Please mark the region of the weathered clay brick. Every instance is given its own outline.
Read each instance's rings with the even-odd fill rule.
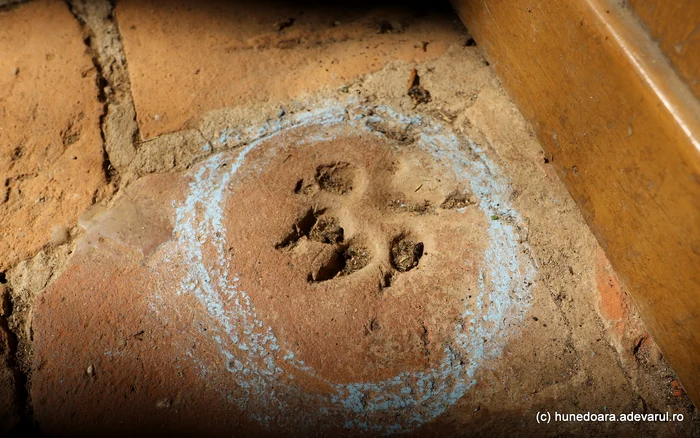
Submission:
[[[132,177],[114,206],[81,219],[86,228],[65,267],[38,297],[31,313],[34,352],[30,393],[38,426],[49,435],[161,434],[221,436],[306,436],[367,435],[413,430],[413,436],[505,435],[515,430],[543,435],[639,435],[639,424],[536,424],[539,410],[628,412],[666,409],[688,413],[692,410],[650,338],[614,337],[622,330],[641,328],[619,287],[607,290],[613,272],[600,252],[594,268],[595,243],[564,187],[541,170],[541,150],[526,125],[474,48],[455,43],[464,32],[449,28],[450,20],[414,21],[408,16],[342,11],[337,21],[308,10],[303,16],[287,6],[260,8],[253,2],[123,2],[118,3],[117,16],[125,42],[142,133],[148,137],[185,127],[189,130],[142,142],[136,149]],[[406,80],[415,65],[432,100],[417,105],[407,93]],[[644,434],[683,434],[694,426],[690,423],[643,425]],[[223,111],[207,127],[196,120],[216,108]],[[292,103],[287,101],[329,86],[338,88]],[[454,169],[472,169],[458,178]],[[225,111],[242,112],[227,120]]]
[[[485,253],[503,240],[517,246],[517,236],[501,229],[477,203],[481,196],[500,196],[493,176],[474,170],[480,185],[469,186],[463,158],[447,158],[449,165],[433,154],[434,142],[422,139],[400,142],[395,132],[431,132],[436,143],[462,154],[441,128],[388,111],[368,123],[382,123],[383,137],[367,131],[363,120],[375,111],[350,105],[347,112],[363,116],[328,126],[329,117],[347,113],[335,106],[318,113],[308,112],[285,116],[285,126],[311,125],[263,137],[265,128],[250,130],[264,140],[251,142],[249,147],[211,156],[184,172],[144,176],[129,187],[113,208],[97,216],[81,238],[65,272],[49,286],[34,309],[34,357],[31,392],[37,422],[47,434],[98,434],[108,431],[132,433],[167,427],[188,435],[201,429],[208,435],[229,435],[232,427],[253,435],[257,428],[300,435],[322,432],[411,430],[432,421],[455,404],[473,382],[469,371],[500,347],[511,331],[493,324],[523,319],[523,295],[534,272],[530,259],[508,248],[493,256],[508,259],[507,278],[497,280]],[[461,208],[444,205],[457,191],[465,200]],[[373,408],[358,411],[364,397]],[[470,192],[487,186],[488,195]],[[471,318],[472,311],[486,315]],[[491,306],[489,296],[500,304]]]
[[[31,255],[48,242],[55,227],[72,227],[78,216],[104,190],[106,186],[99,121],[102,107],[97,97],[96,72],[84,44],[79,25],[63,1],[45,0],[20,5],[0,13],[0,145],[0,266],[2,270]]]
[[[376,71],[393,61],[424,61],[440,55],[449,45],[465,38],[463,28],[449,15],[436,19],[419,18],[415,7],[385,11],[373,10],[366,5],[352,9],[339,7],[334,10],[321,3],[317,6],[263,2],[201,2],[193,0],[174,2],[163,0],[133,1],[127,0],[117,3],[116,15],[127,55],[133,93],[142,137],[147,138],[188,127],[209,110],[264,101],[279,101],[300,96],[325,87],[342,87],[364,74]]]

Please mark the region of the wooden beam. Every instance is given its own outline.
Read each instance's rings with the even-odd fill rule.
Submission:
[[[649,31],[651,35],[658,43],[663,53],[670,61],[675,70],[681,78],[690,88],[696,97],[700,99],[700,2],[696,0],[628,0],[630,6]]]
[[[633,14],[612,1],[602,0],[561,1],[555,0],[453,0],[456,9],[515,101],[532,124],[545,149],[614,267],[627,287],[650,331],[697,407],[700,402],[700,104]],[[678,17],[698,24],[700,17]]]

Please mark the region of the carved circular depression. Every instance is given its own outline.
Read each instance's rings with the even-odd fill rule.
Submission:
[[[238,150],[215,155],[191,169],[188,198],[176,208],[177,257],[188,267],[177,292],[183,303],[195,307],[213,329],[205,335],[216,351],[204,357],[188,353],[206,374],[207,363],[223,363],[231,385],[220,383],[228,399],[264,428],[301,434],[338,427],[381,434],[413,430],[435,419],[463,396],[473,384],[480,364],[499,355],[528,306],[527,288],[534,276],[534,267],[517,236],[518,215],[507,202],[507,182],[498,169],[476,145],[430,119],[401,115],[388,108],[340,107],[329,103],[324,110],[293,114],[273,124],[250,128],[251,141]],[[388,130],[411,131],[411,141],[394,141]]]

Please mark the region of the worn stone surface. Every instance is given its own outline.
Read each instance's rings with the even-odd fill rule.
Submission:
[[[348,428],[349,432],[411,430],[436,418],[465,392],[479,363],[499,352],[507,333],[480,319],[521,320],[527,300],[521,296],[534,273],[529,257],[498,248],[503,239],[517,244],[517,237],[486,214],[502,194],[478,165],[472,170],[475,180],[466,180],[453,151],[441,158],[440,146],[453,149],[458,145],[416,140],[416,146],[365,130],[373,125],[344,118],[346,111],[356,111],[361,120],[371,116],[365,107],[320,108],[321,114],[299,113],[281,122],[283,126],[311,125],[277,134],[268,141],[254,141],[242,151],[215,155],[181,175],[151,176],[137,181],[116,207],[94,219],[65,274],[44,293],[34,315],[35,355],[32,392],[37,420],[48,433],[82,432],[97,433],[107,424],[125,432],[151,427],[154,420],[191,430],[196,413],[214,398],[220,409],[212,412],[208,433],[227,434],[232,423],[251,431],[261,427],[272,433],[313,434]],[[414,212],[393,210],[393,201],[439,206],[455,190],[481,193],[472,197],[481,207]],[[414,243],[415,263],[402,269],[392,257],[398,244],[409,240]],[[102,295],[100,307],[68,315],[65,311],[96,292]],[[343,229],[341,238],[324,241],[316,224],[331,220]],[[495,261],[483,261],[485,253],[514,265],[506,269],[512,279],[495,280]],[[415,120],[404,127],[433,133],[437,142],[444,141],[434,126]],[[396,419],[400,406],[382,400],[403,396],[412,414]],[[98,426],[74,420],[79,415],[102,418]],[[78,346],[72,340],[78,335],[101,340]],[[126,427],[115,423],[125,415],[133,419]],[[134,377],[135,366],[141,367],[143,380]],[[61,336],[66,342],[56,346],[54,336]],[[461,260],[459,267],[450,266],[450,260]],[[251,210],[268,217],[264,223]],[[356,412],[357,402],[369,406]],[[166,404],[171,411],[158,413]],[[483,303],[490,298],[499,304]]]
[[[116,206],[92,220],[64,274],[43,295],[34,313],[35,349],[32,392],[37,420],[44,431],[123,434],[156,429],[213,435],[361,435],[404,431],[417,436],[490,435],[518,431],[525,435],[645,433],[670,436],[691,432],[698,420],[686,397],[666,397],[663,378],[648,373],[656,387],[641,385],[623,360],[597,311],[598,287],[594,258],[597,245],[564,188],[548,174],[536,141],[486,68],[460,47],[424,67],[433,71],[422,81],[435,97],[426,107],[411,113],[412,99],[406,93],[407,64],[395,63],[353,87],[361,101],[324,96],[292,107],[286,114],[267,113],[260,125],[237,124],[220,112],[213,116],[222,135],[213,145],[201,137],[200,145],[219,151],[178,172],[157,166],[130,186]],[[681,424],[560,423],[538,426],[535,415],[542,410],[566,412],[683,412],[688,420]],[[456,77],[458,59],[475,74],[452,84],[462,91],[478,85],[478,98],[448,108],[453,97],[438,77]],[[404,238],[424,244],[417,266],[402,272],[396,267],[392,245]],[[348,246],[369,255],[355,270],[344,271]],[[322,218],[343,228],[343,241],[336,240],[315,226]],[[474,203],[457,209],[439,207],[457,190]]]
[[[116,16],[124,42],[141,134],[147,138],[197,125],[200,117],[210,110],[267,101],[279,102],[327,87],[344,87],[362,75],[379,70],[389,61],[396,60],[421,62],[442,54],[448,45],[467,40],[463,27],[449,9],[442,15],[426,15],[413,5],[380,9],[368,3],[346,7],[308,3],[297,5],[281,2],[232,2],[156,1],[122,1],[117,5]]]
[[[27,278],[40,278],[51,265],[45,263],[50,257],[40,257],[32,272],[7,271],[22,260],[32,257],[43,248],[50,251],[68,241],[79,214],[96,200],[102,199],[111,192],[103,170],[103,154],[99,120],[102,108],[99,101],[95,70],[91,59],[86,53],[80,28],[63,1],[38,1],[24,4],[15,4],[0,11],[0,143],[0,268],[0,281],[2,309],[0,313],[0,434],[17,429],[28,407],[25,386],[31,353],[31,329],[28,322],[34,297],[46,283],[40,284]],[[13,284],[13,277],[25,279]]]
[[[90,58],[86,53],[79,26],[64,3],[59,1],[38,1],[20,5],[0,13],[0,92],[0,222],[0,270],[4,270],[21,260],[31,256],[50,241],[53,228],[57,226],[73,227],[79,214],[87,207],[110,191],[103,169],[103,150],[99,123],[102,107],[98,99],[95,70]]]

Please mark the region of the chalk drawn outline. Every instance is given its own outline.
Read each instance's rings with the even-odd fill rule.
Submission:
[[[288,431],[307,433],[324,426],[323,418],[341,417],[345,428],[362,430],[384,435],[414,430],[441,415],[475,384],[474,375],[483,361],[497,357],[530,306],[528,288],[534,281],[536,266],[525,243],[520,242],[516,225],[523,222],[508,201],[508,185],[499,168],[478,145],[428,117],[403,115],[386,106],[372,107],[371,116],[363,105],[330,101],[315,110],[298,112],[265,124],[236,132],[224,130],[218,142],[222,144],[233,137],[246,144],[237,151],[217,153],[189,170],[191,181],[186,200],[176,207],[175,233],[177,250],[186,260],[188,267],[179,286],[178,295],[193,294],[218,328],[211,335],[238,388],[226,397],[248,412],[252,419],[270,430],[283,424]],[[238,278],[232,271],[226,256],[227,244],[222,220],[230,186],[252,150],[268,146],[267,141],[283,132],[299,128],[318,128],[315,133],[297,142],[297,146],[361,132],[377,132],[371,127],[382,120],[418,129],[417,146],[429,152],[438,163],[468,183],[479,200],[479,207],[489,219],[489,243],[476,292],[476,309],[487,308],[484,312],[474,312],[464,307],[461,322],[455,326],[454,342],[444,347],[444,359],[431,370],[401,372],[392,378],[377,382],[334,383],[318,376],[312,368],[295,358],[294,352],[279,344],[273,329],[258,317],[248,294],[238,287]],[[298,373],[318,379],[332,389],[330,395],[305,392],[293,380]],[[216,257],[208,264],[203,252],[206,246],[215,250]],[[303,401],[304,411],[295,410],[290,400]],[[468,330],[465,322],[471,320]]]

